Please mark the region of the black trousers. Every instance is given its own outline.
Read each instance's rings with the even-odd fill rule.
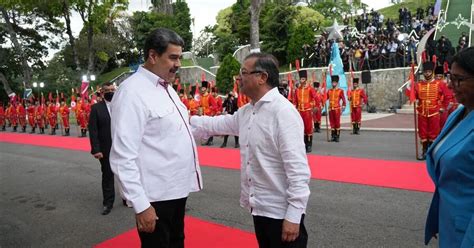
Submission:
[[[255,231],[258,243],[260,248],[307,248],[308,236],[306,229],[304,225],[304,215],[302,215],[300,226],[299,236],[295,241],[291,242],[282,242],[282,229],[283,219],[274,219],[266,217],[258,216],[253,216]]]
[[[159,219],[157,220],[154,233],[147,233],[139,232],[139,236],[141,241],[141,247],[144,248],[152,247],[157,248],[184,248],[184,241],[185,237],[184,230],[184,225],[185,207],[187,198],[183,198],[179,199],[166,201],[152,202],[151,204],[154,208]]]
[[[101,165],[102,177],[102,184],[103,202],[103,206],[108,207],[112,209],[115,198],[114,179],[114,175],[111,169],[109,159],[108,157],[105,157],[99,160]]]

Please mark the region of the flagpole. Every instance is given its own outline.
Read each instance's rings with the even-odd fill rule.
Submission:
[[[414,117],[415,135],[415,155],[417,160],[420,160],[419,153],[418,155],[419,150],[418,145],[418,131],[417,114],[417,103],[415,99],[413,106],[414,106]],[[414,90],[413,88],[412,90]]]
[[[327,108],[326,102],[324,102],[324,106],[326,114],[325,116],[326,124],[327,141],[328,142],[330,142],[329,133],[329,127],[328,116],[329,114]]]

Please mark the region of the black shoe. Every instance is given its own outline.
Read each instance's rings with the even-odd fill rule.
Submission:
[[[239,144],[235,144],[234,148],[240,148],[240,145]]]
[[[100,214],[104,215],[108,215],[111,211],[112,207],[110,207],[104,206],[103,209],[102,213]]]
[[[228,144],[224,143],[219,147],[222,148],[226,147],[226,145]]]
[[[128,207],[127,203],[125,199],[122,199],[122,204],[127,207]]]

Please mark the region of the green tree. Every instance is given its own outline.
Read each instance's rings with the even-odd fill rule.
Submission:
[[[191,20],[190,11],[188,6],[186,2],[182,0],[177,0],[173,5],[173,18],[175,22],[173,29],[182,37],[185,43],[185,47],[183,49],[186,51],[190,51],[192,46],[192,42],[193,38],[191,30]]]
[[[264,7],[269,9],[263,12],[267,14],[263,18],[263,22],[261,34],[262,34],[262,46],[263,50],[274,55],[278,59],[280,64],[285,64],[288,62],[287,53],[288,43],[290,36],[290,27],[295,15],[295,9],[289,6],[276,4],[268,4]]]
[[[0,25],[0,39],[3,44],[7,44],[11,47],[10,54],[15,59],[8,61],[21,65],[22,75],[22,80],[15,81],[16,74],[10,72],[9,68],[14,66],[10,64],[4,64],[0,65],[1,68],[7,68],[0,73],[0,81],[2,81],[6,94],[10,94],[12,89],[21,88],[31,88],[33,73],[34,68],[44,68],[45,64],[44,58],[48,56],[48,47],[53,48],[58,48],[58,41],[50,37],[58,36],[60,29],[60,23],[56,20],[53,12],[51,11],[49,3],[41,3],[33,1],[12,1],[2,0],[0,3],[1,20]],[[24,83],[20,87],[10,86],[10,82],[17,83],[19,82]]]
[[[224,58],[217,72],[216,79],[216,84],[218,88],[222,92],[228,92],[233,89],[234,80],[234,76],[238,74],[240,69],[240,65],[238,61],[231,55],[233,54],[227,54]]]
[[[303,50],[302,48],[304,44],[311,44],[314,40],[314,36],[315,32],[307,24],[297,25],[292,25],[290,29],[291,36],[288,43],[287,56],[289,62],[292,62],[303,57]]]

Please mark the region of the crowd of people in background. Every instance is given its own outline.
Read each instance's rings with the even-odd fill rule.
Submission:
[[[437,24],[438,18],[434,13],[434,7],[431,5],[425,10],[419,7],[414,15],[406,8],[400,8],[398,21],[389,18],[385,19],[384,15],[372,9],[370,13],[365,12],[355,18],[352,25],[350,25],[350,19],[346,16],[343,22],[346,27],[341,31],[342,39],[339,39],[339,48],[345,71],[349,71],[351,69],[355,71],[405,67],[409,66],[413,63],[418,64],[416,56],[418,41],[422,37]],[[304,60],[308,63],[304,66],[311,67],[323,67],[327,66],[330,58],[331,40],[328,39],[328,33],[323,33],[312,45],[308,44],[303,45]],[[459,39],[457,46],[454,46],[451,41],[442,35],[438,40],[430,40],[426,46],[427,55],[430,59],[433,55],[437,56],[439,65],[443,65],[445,61],[459,51],[467,46],[467,34],[463,33]],[[356,28],[357,32],[352,31]],[[414,34],[410,35],[413,30]],[[352,64],[352,68],[348,67]]]

